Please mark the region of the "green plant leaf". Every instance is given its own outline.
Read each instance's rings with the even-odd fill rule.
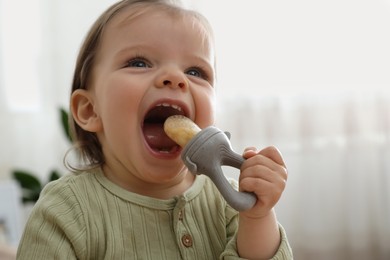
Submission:
[[[13,174],[14,179],[18,181],[22,188],[32,190],[40,190],[42,189],[42,185],[39,179],[35,177],[32,173],[26,171],[20,170],[14,170],[12,174]]]
[[[68,140],[72,143],[73,141],[70,131],[69,122],[69,115],[67,111],[65,109],[61,108],[60,107],[60,112],[62,127],[65,135]]]
[[[18,182],[21,187],[22,195],[22,202],[24,203],[31,202],[35,203],[38,199],[41,191],[43,187],[39,179],[35,177],[32,173],[26,171],[20,170],[14,170],[12,173],[14,179]]]
[[[26,189],[22,190],[22,202],[25,204],[30,202],[34,203],[39,199],[40,191],[35,191],[25,190]]]
[[[49,182],[59,179],[61,176],[57,170],[52,170],[49,177]]]

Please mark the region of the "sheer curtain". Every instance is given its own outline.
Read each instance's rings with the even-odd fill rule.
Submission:
[[[385,0],[275,1],[259,1],[255,0],[227,1],[185,0],[188,7],[198,9],[207,16],[215,29],[218,65],[217,106],[217,126],[232,133],[232,147],[239,153],[247,146],[277,146],[283,154],[289,170],[287,188],[276,209],[280,221],[285,227],[297,259],[390,259],[390,223],[390,76],[390,2]],[[92,22],[113,0],[92,1],[26,0],[0,0],[0,143],[0,179],[8,179],[12,168],[21,168],[33,171],[44,181],[52,168],[66,171],[62,165],[62,158],[69,146],[60,128],[58,108],[67,106],[73,68],[80,43]],[[237,177],[235,169],[226,168],[226,175]]]
[[[277,208],[279,219],[286,228],[297,259],[388,259],[390,255],[388,244],[390,240],[390,196],[389,192],[390,182],[389,176],[390,168],[390,94],[379,93],[362,96],[348,95],[336,99],[312,96],[304,98],[298,97],[271,98],[251,97],[244,98],[238,105],[236,99],[227,99],[220,103],[221,108],[220,125],[232,133],[231,142],[238,152],[247,146],[254,145],[260,146],[276,145],[283,154],[289,170],[289,178],[286,190]],[[231,176],[235,176],[234,170],[230,170]]]

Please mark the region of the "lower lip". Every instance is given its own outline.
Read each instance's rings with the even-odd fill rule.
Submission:
[[[144,137],[144,144],[149,153],[152,154],[153,157],[160,159],[166,160],[170,160],[178,158],[180,156],[182,149],[182,148],[178,146],[175,151],[167,152],[162,152],[152,149],[148,144],[145,139]]]

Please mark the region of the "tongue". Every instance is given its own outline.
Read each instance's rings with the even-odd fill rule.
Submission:
[[[150,147],[156,149],[165,149],[173,147],[178,145],[175,142],[167,136],[163,129],[163,124],[161,123],[146,123],[143,128],[143,132],[146,140]]]

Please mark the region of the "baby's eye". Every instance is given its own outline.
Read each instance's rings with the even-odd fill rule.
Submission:
[[[137,57],[130,60],[126,63],[126,67],[144,68],[149,68],[151,67],[148,61],[144,58],[140,57]]]
[[[194,67],[187,69],[186,74],[190,75],[191,76],[198,77],[206,80],[208,79],[208,75],[207,74],[202,68],[197,67]]]

